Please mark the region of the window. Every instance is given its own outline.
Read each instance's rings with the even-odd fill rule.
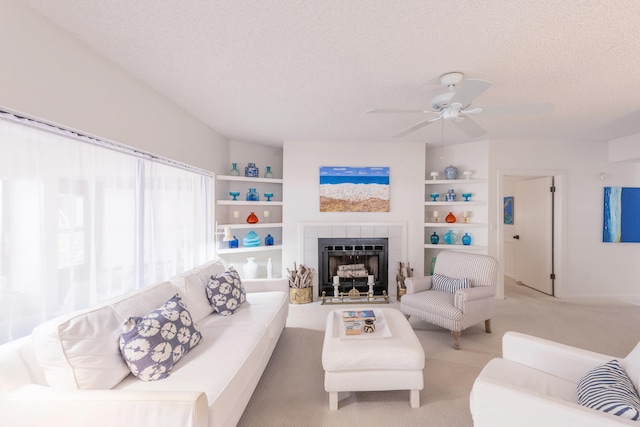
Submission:
[[[161,281],[206,261],[213,250],[211,223],[212,178],[209,174],[157,159],[64,131],[57,130],[1,114],[0,119],[0,258],[0,296],[9,308],[0,312],[0,344],[26,335],[39,323],[67,312],[90,306],[128,291]]]

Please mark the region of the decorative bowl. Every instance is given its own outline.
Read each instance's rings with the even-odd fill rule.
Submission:
[[[466,199],[463,201],[468,202],[469,200],[469,198],[473,195],[470,193],[463,193],[462,196]]]
[[[232,201],[237,201],[237,196],[241,195],[240,194],[240,192],[236,191],[232,191],[228,194],[233,197]]]

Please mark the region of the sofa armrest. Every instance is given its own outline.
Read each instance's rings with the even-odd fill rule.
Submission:
[[[472,414],[474,427],[509,427],[570,426],[583,426],[596,427],[637,425],[637,422],[617,416],[581,406],[577,403],[563,400],[538,393],[501,381],[483,378],[482,374],[474,383],[470,396],[470,409]]]
[[[247,293],[260,292],[282,291],[288,293],[289,286],[287,278],[280,278],[276,279],[243,279],[242,283],[244,286]]]
[[[617,358],[611,356],[587,350],[516,332],[510,331],[503,336],[502,350],[504,359],[510,360],[576,383],[591,369]]]
[[[416,277],[412,277],[406,278],[404,282],[407,290],[407,294],[413,294],[431,289],[432,283],[432,276],[420,276]]]
[[[44,426],[53,423],[70,427],[109,427],[163,425],[194,427],[208,427],[208,404],[206,395],[201,392],[190,392],[182,391],[160,392],[117,390],[61,390],[32,384],[21,387],[3,395],[0,404],[3,425],[20,426]]]

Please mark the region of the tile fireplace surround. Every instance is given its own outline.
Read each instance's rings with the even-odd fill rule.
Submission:
[[[388,271],[389,297],[395,302],[397,293],[395,277],[398,263],[407,261],[407,224],[403,222],[300,222],[298,226],[299,246],[301,252],[298,257],[305,266],[313,268],[318,272],[318,238],[388,238],[388,252],[389,258]],[[313,281],[313,295],[314,301],[318,301],[318,279],[316,274]]]

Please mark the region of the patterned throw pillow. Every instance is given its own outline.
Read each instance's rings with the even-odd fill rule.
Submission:
[[[588,372],[577,384],[578,400],[581,405],[615,415],[634,420],[640,420],[640,399],[631,381],[616,359],[597,367]]]
[[[467,278],[457,279],[435,273],[432,277],[432,290],[444,291],[445,292],[454,293],[459,290],[471,287],[471,281]]]
[[[180,296],[177,294],[161,306],[144,317],[132,317],[125,321],[119,343],[120,351],[131,371],[134,375],[144,381],[154,381],[168,377],[173,366],[191,349],[201,341],[202,336]]]
[[[220,314],[226,316],[231,316],[239,306],[246,301],[246,292],[241,282],[240,277],[236,270],[231,267],[221,275],[217,276],[212,276],[207,285],[207,296],[212,307]]]

